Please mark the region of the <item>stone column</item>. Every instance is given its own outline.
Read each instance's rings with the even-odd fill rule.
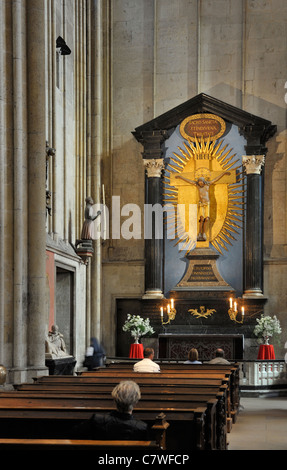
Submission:
[[[162,145],[168,134],[163,130],[147,130],[142,133],[140,140],[144,147],[143,155],[146,172],[146,185],[145,200],[146,208],[150,208],[157,204],[162,205],[161,174],[164,167],[162,156]],[[163,298],[163,235],[161,238],[156,231],[159,226],[159,220],[152,216],[152,226],[148,227],[145,219],[145,232],[149,232],[150,238],[145,234],[145,294],[142,298]]]
[[[263,296],[263,207],[262,171],[265,160],[265,155],[250,155],[241,157],[247,176],[247,193],[246,216],[245,247],[245,265],[244,288],[243,298]]]
[[[162,201],[161,180],[161,176],[164,165],[163,159],[144,159],[144,165],[146,170],[146,174],[145,225],[145,294],[142,298],[163,298],[163,292],[163,234],[161,218],[156,215],[161,213]],[[155,212],[152,211],[152,206],[154,206]]]
[[[45,366],[45,331],[47,323],[45,304],[46,300],[46,232],[45,227],[46,211],[45,188],[46,152],[45,99],[45,36],[46,32],[45,11],[45,0],[26,0],[27,14],[27,73],[28,93],[27,102],[28,166],[28,231],[29,235],[28,248],[28,287],[29,291],[28,308],[28,366],[31,374],[43,373]]]
[[[162,144],[168,136],[168,132],[164,129],[159,129],[155,130],[148,127],[137,133],[137,130],[133,133],[138,141],[143,145],[144,149],[142,154],[146,171],[146,180],[145,205],[151,205],[160,204],[162,207],[162,199],[161,176],[164,165],[162,157]],[[149,238],[145,236],[145,294],[143,298],[163,298],[163,236],[157,239],[155,230],[158,226],[158,219],[156,222],[153,217],[152,227],[147,227],[145,222],[145,230],[153,235]]]

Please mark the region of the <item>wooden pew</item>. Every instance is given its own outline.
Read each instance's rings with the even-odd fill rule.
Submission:
[[[209,448],[226,448],[226,420],[224,419],[226,415],[226,385],[222,385],[220,381],[216,382],[216,387],[212,380],[213,388],[208,388],[208,393],[205,393],[207,389],[203,387],[192,388],[188,387],[183,387],[181,382],[173,380],[171,385],[164,386],[157,387],[155,394],[149,377],[145,374],[136,374],[137,382],[142,378],[141,388],[142,396],[140,407],[150,406],[152,402],[158,408],[162,406],[171,407],[175,409],[183,408],[187,410],[187,404],[193,408],[208,405],[205,420],[205,433],[207,437]],[[37,379],[33,384],[24,384],[17,386],[22,392],[26,389],[31,390],[38,390],[41,386],[43,391],[49,391],[49,397],[51,397],[52,387],[55,382],[62,388],[62,393],[66,394],[71,393],[75,394],[75,388],[79,378],[72,376],[69,381],[65,375],[64,380],[64,384],[59,381],[61,377],[50,376]],[[105,377],[101,376],[96,378],[93,382],[98,394],[108,387],[110,393],[114,385],[119,382],[119,377],[113,378],[112,384],[109,376],[108,385]],[[85,386],[85,381],[81,381],[81,387],[78,387],[77,391],[82,390],[86,393],[90,392],[89,384]],[[83,399],[78,403],[82,406],[88,406],[88,399],[85,404]],[[152,377],[158,378],[158,374],[152,374]],[[181,388],[185,394],[180,394]],[[91,398],[93,399],[95,395],[94,393]],[[200,394],[196,393],[200,390]],[[58,394],[55,398],[59,398]],[[217,430],[214,429],[217,425]]]
[[[217,398],[217,405],[216,412],[218,429],[222,426],[220,424],[223,420],[223,415],[226,416],[226,420],[222,424],[225,428],[227,424],[227,385],[221,385],[217,388],[199,387],[194,388],[192,387],[150,387],[147,381],[146,386],[141,386],[141,403],[144,401],[154,403],[158,401],[162,402],[163,400],[171,402],[190,403],[200,405],[213,398]],[[111,392],[114,387],[110,385],[105,385],[94,387],[91,392],[89,384],[87,387],[83,384],[76,391],[70,387],[60,385],[56,390],[57,394],[55,395],[54,387],[44,384],[23,384],[19,386],[23,396],[29,397],[45,395],[49,392],[49,397],[54,397],[64,396],[67,402],[71,398],[84,398],[88,402],[96,398],[102,398],[108,395],[111,400]]]
[[[225,371],[217,373],[211,373],[207,375],[201,372],[187,373],[184,372],[180,373],[179,372],[173,373],[173,371],[157,373],[146,373],[140,374],[132,371],[102,370],[98,372],[92,372],[77,376],[45,376],[35,379],[35,382],[48,383],[60,383],[64,384],[85,382],[86,384],[91,383],[115,383],[124,380],[135,380],[141,386],[148,381],[151,387],[157,385],[174,386],[190,385],[211,386],[213,385],[218,388],[222,384],[230,385],[230,375]],[[227,393],[228,411],[230,416],[233,405],[231,406],[231,401],[230,386]],[[233,418],[228,417],[229,420]]]
[[[147,386],[152,387],[156,386],[175,387],[190,386],[207,387],[214,387],[216,391],[223,384],[229,384],[229,379],[225,377],[210,377],[206,378],[185,376],[180,377],[173,374],[153,374],[143,373],[145,374],[132,373],[130,379],[136,381],[140,387]],[[36,378],[34,383],[49,383],[50,385],[55,384],[71,386],[71,388],[75,387],[81,384],[81,383],[97,385],[102,384],[113,384],[114,386],[122,380],[127,380],[129,376],[119,374],[115,372],[109,376],[96,375],[86,376],[45,376]],[[228,414],[230,411],[230,397],[229,388],[227,388],[227,398]]]
[[[193,376],[203,377],[204,376],[213,377],[218,376],[218,374],[225,373],[230,380],[230,401],[232,422],[236,421],[240,403],[239,384],[239,363],[229,364],[175,364],[166,363],[160,364],[161,368],[161,374],[166,373],[181,374],[186,373]],[[80,372],[79,375],[88,376],[94,373],[109,373],[109,371],[123,372],[127,373],[133,371],[133,364],[127,363],[123,363],[118,366],[118,364],[111,364],[106,368],[99,368],[89,372],[85,371]]]
[[[154,440],[98,440],[76,439],[63,439],[15,438],[0,438],[0,450],[70,450],[77,450],[90,450],[94,451],[98,448],[102,452],[105,450],[117,449],[134,450],[144,450],[148,449],[153,451],[158,450],[166,450],[166,432],[170,424],[166,422],[165,415],[161,414],[157,416],[157,417],[151,429],[152,429]]]
[[[52,401],[45,397],[41,399],[38,397],[20,398],[21,392],[12,392],[19,396],[15,399],[0,397],[0,438],[54,438],[61,439],[70,437],[70,429],[78,422],[90,418],[93,413],[107,413],[116,408],[110,399],[97,400],[97,405],[88,406],[87,403],[77,403],[75,407],[63,400]],[[170,426],[171,431],[167,435],[167,449],[170,450],[188,447],[189,450],[208,450],[213,443],[208,434],[210,430],[206,423],[207,416],[212,415],[213,432],[215,421],[215,410],[216,402],[211,402],[202,407],[181,407],[165,403],[166,406],[156,404],[140,403],[136,406],[133,413],[136,418],[146,421],[151,427],[159,413],[166,413],[166,419]]]
[[[112,384],[116,385],[119,381],[128,379],[135,380],[141,387],[147,383],[151,387],[156,385],[173,387],[172,386],[178,387],[184,385],[205,386],[213,386],[217,389],[223,384],[229,385],[230,379],[226,371],[215,373],[210,373],[206,379],[206,374],[198,373],[191,374],[182,372],[182,374],[170,372],[154,373],[145,373],[141,374],[130,371],[115,371],[117,370],[107,371],[102,369],[99,373],[90,372],[79,376],[45,376],[35,379],[35,383],[53,383],[70,384],[89,383],[100,384],[98,383]],[[230,392],[228,387],[226,401],[227,423],[227,432],[230,432],[233,418],[232,415],[232,408],[230,400]]]
[[[226,413],[226,403],[224,408],[216,396],[220,386],[228,387],[230,383],[230,371],[213,369],[208,366],[206,370],[195,368],[191,373],[183,367],[183,371],[173,370],[170,366],[168,371],[163,371],[159,374],[141,374],[135,373],[130,370],[109,370],[100,369],[99,374],[93,372],[82,374],[79,376],[44,376],[40,378],[36,378],[33,384],[37,390],[42,390],[45,394],[45,388],[51,393],[52,390],[61,390],[61,393],[67,394],[69,390],[77,391],[84,390],[86,394],[93,388],[103,391],[105,387],[110,389],[121,380],[131,379],[136,380],[140,387],[150,391],[161,390],[173,395],[178,401],[182,400],[181,405],[184,405],[184,398],[179,396],[179,388],[186,391],[191,395],[190,390],[192,389],[193,396],[192,403],[201,398],[196,393],[196,388],[203,394],[208,386],[210,394],[217,398],[213,402],[211,407],[211,402],[209,399],[209,409],[207,405],[205,416],[209,421],[205,426],[205,443],[207,434],[216,436],[216,448],[224,448],[226,445],[226,437],[224,427],[219,417]],[[211,419],[211,409],[216,411],[217,420]],[[23,384],[18,386],[18,390],[24,390],[30,384]],[[214,444],[214,438],[207,437],[211,449]],[[172,409],[179,410],[178,405],[174,404]],[[216,432],[214,429],[214,422],[218,422]],[[146,403],[151,402],[145,396]],[[165,406],[170,401],[165,399]],[[155,402],[156,396],[151,400]],[[196,404],[202,404],[199,400]],[[202,406],[206,406],[206,400]],[[162,397],[161,398],[161,404],[163,404]],[[209,397],[204,396],[205,400]]]
[[[64,439],[32,439],[0,438],[0,451],[34,451],[68,450],[69,452],[74,451],[78,452],[81,451],[94,451],[98,449],[102,455],[104,451],[119,450],[129,451],[142,450],[152,452],[165,449],[160,447],[156,441],[142,441],[120,440],[114,440],[110,441],[106,440],[86,440]]]

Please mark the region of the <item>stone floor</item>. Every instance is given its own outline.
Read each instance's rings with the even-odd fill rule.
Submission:
[[[229,450],[287,450],[287,397],[272,397],[256,397],[252,398],[246,397],[241,397],[241,405],[239,414],[236,423],[232,425],[232,431],[228,434]]]

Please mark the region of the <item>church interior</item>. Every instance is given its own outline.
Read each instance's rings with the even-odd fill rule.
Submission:
[[[53,438],[64,439],[67,416],[72,419],[59,397],[56,380],[89,376],[85,362],[92,338],[96,338],[104,354],[99,373],[116,381],[131,376],[132,365],[143,358],[144,348],[151,348],[162,371],[160,380],[181,383],[176,374],[191,374],[184,365],[190,350],[196,348],[201,365],[192,366],[200,381],[219,379],[220,385],[208,399],[204,415],[197,414],[207,390],[195,391],[190,421],[167,409],[157,423],[166,449],[188,448],[183,435],[179,446],[176,434],[192,435],[191,450],[224,450],[237,448],[232,440],[250,402],[261,397],[280,397],[279,408],[272,411],[284,421],[278,434],[286,436],[287,334],[287,64],[286,60],[287,4],[284,0],[0,0],[0,148],[0,244],[0,421],[7,423],[7,433],[1,425],[0,449],[4,438],[48,437],[32,433],[36,417],[25,400],[35,400],[35,409],[45,408],[43,383],[50,379],[55,389],[47,398],[55,416],[64,422]],[[85,409],[80,418],[89,416],[92,397],[80,396],[74,381],[74,395],[68,402],[74,414],[79,399]],[[224,370],[210,371],[208,364],[219,348],[230,365]],[[137,415],[151,422],[151,399],[142,394],[143,407]],[[17,407],[22,409],[23,436],[12,433],[14,420],[21,421]],[[101,397],[103,411],[110,410],[110,399]],[[160,405],[155,396],[152,407],[164,410],[165,397]],[[158,377],[151,377],[149,385],[159,390]],[[43,412],[38,420],[48,426],[48,414]],[[201,432],[196,435],[195,420],[201,423]],[[242,449],[250,443],[246,430]],[[141,326],[127,325],[135,317]],[[281,441],[276,450],[287,449]],[[28,407],[34,420],[31,428]]]

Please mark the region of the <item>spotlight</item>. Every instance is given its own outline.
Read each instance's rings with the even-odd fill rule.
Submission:
[[[56,48],[59,49],[60,54],[63,55],[69,55],[71,54],[71,50],[70,49],[67,45],[63,38],[59,36],[56,41]]]

